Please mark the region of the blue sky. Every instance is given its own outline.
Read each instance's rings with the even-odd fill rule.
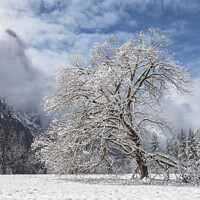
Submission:
[[[15,31],[20,39],[24,42],[23,50],[26,57],[30,62],[32,67],[50,76],[55,74],[55,69],[67,66],[67,54],[81,54],[87,57],[90,48],[94,42],[103,43],[106,39],[108,34],[114,34],[117,39],[121,42],[125,41],[133,34],[137,31],[143,30],[145,31],[150,27],[157,27],[166,32],[169,37],[170,49],[176,52],[176,59],[178,60],[190,70],[195,80],[193,97],[178,97],[174,94],[170,100],[172,113],[179,113],[175,119],[179,125],[184,124],[186,129],[190,126],[195,129],[200,127],[200,108],[199,104],[200,100],[200,96],[198,91],[200,86],[200,0],[103,0],[10,0],[0,0],[0,41],[7,40],[7,44],[11,41],[3,34],[7,28]],[[182,116],[180,118],[180,113],[187,113]]]

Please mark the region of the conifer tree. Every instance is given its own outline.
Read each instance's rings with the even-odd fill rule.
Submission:
[[[173,147],[173,155],[177,160],[178,156],[178,149],[179,151],[177,141],[175,141]]]
[[[152,152],[157,152],[159,148],[159,144],[157,135],[155,134],[157,133],[153,133],[152,136],[151,144],[150,149],[151,152],[154,153]]]
[[[178,160],[181,161],[186,161],[187,157],[186,152],[186,143],[185,134],[183,130],[182,129],[180,134],[179,141],[179,145],[178,156]]]
[[[158,138],[155,132],[152,134],[152,136],[150,148],[150,152],[153,153],[158,152],[159,150],[159,145]],[[155,161],[151,160],[150,164],[151,172],[153,173],[157,173],[159,169],[158,166]]]
[[[173,155],[174,151],[173,141],[171,139],[167,139],[166,144],[165,153],[170,156],[175,156]]]
[[[169,139],[167,139],[166,142],[165,148],[165,152],[168,156],[170,152],[169,149]]]
[[[186,151],[187,159],[190,160],[196,159],[197,157],[196,145],[195,140],[194,132],[190,129],[188,133],[186,145]]]
[[[198,129],[196,135],[196,145],[197,155],[197,159],[200,160],[200,129]]]

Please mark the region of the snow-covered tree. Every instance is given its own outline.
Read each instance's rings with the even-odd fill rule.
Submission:
[[[194,132],[190,129],[187,136],[186,147],[186,151],[187,159],[189,160],[193,160],[197,158],[197,153],[195,139]]]
[[[151,139],[150,148],[150,152],[153,153],[159,152],[160,148],[159,150],[159,143],[157,134],[154,132],[153,133]],[[151,160],[150,163],[150,169],[151,173],[158,173],[159,169],[159,167],[155,161],[156,160]]]
[[[173,145],[173,155],[177,160],[178,158],[178,152],[179,150],[177,141],[175,141]]]
[[[146,159],[154,154],[148,154],[144,148],[145,140],[148,136],[151,127],[156,127],[164,130],[168,125],[162,113],[162,108],[160,103],[161,99],[172,87],[176,89],[181,93],[187,93],[190,91],[191,83],[189,74],[186,69],[174,60],[174,55],[169,52],[166,35],[158,29],[150,28],[146,34],[142,32],[137,33],[121,46],[111,35],[108,40],[102,44],[95,44],[92,49],[88,61],[78,56],[69,56],[70,66],[61,70],[56,79],[55,89],[50,95],[46,97],[46,108],[50,113],[54,112],[57,114],[50,128],[46,134],[48,139],[42,138],[43,142],[39,142],[43,147],[40,153],[42,159],[46,164],[50,168],[54,171],[63,173],[72,172],[84,172],[100,166],[108,165],[112,166],[116,158],[114,152],[120,152],[135,159],[139,170],[141,179],[148,176],[148,169]],[[159,163],[159,157],[154,157]]]
[[[152,153],[155,152],[157,152],[159,149],[159,145],[158,138],[155,132],[154,134],[153,132],[152,136],[150,150]]]
[[[174,156],[174,145],[172,139],[167,139],[166,142],[165,153],[170,156]]]
[[[178,159],[180,161],[185,161],[187,160],[186,149],[186,141],[185,134],[183,130],[181,130],[179,138],[179,144]]]
[[[196,135],[196,145],[197,155],[197,159],[200,160],[200,129],[198,129]]]

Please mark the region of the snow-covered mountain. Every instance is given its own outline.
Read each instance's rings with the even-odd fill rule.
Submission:
[[[11,107],[7,105],[4,99],[0,99],[0,173],[6,174],[27,173],[34,173],[33,164],[34,166],[34,156],[31,151],[31,144],[35,135],[39,134],[41,131],[40,117],[35,114],[32,114],[30,110],[24,109],[26,110],[18,110],[16,111]]]
[[[4,99],[2,97],[0,100],[0,124],[4,126],[5,130],[10,134],[15,134],[19,132],[20,131],[25,131],[28,139],[32,140],[30,139],[32,138],[41,132],[42,128],[41,129],[41,124],[39,115],[36,114],[27,109],[22,109],[14,110],[13,107],[7,105]]]

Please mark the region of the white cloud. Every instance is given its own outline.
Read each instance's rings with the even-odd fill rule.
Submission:
[[[44,94],[47,86],[48,88],[47,80],[50,80],[44,74],[39,71],[32,68],[30,60],[26,57],[25,52],[25,46],[23,42],[17,37],[16,33],[9,30],[5,31],[1,32],[0,45],[0,97],[4,97],[9,104],[16,107],[22,107],[31,106],[31,108],[38,111],[41,110],[40,104],[42,103]]]
[[[170,121],[173,122],[174,126],[180,129],[184,129],[189,130],[190,128],[194,130],[195,131],[200,128],[200,95],[199,91],[200,85],[200,78],[196,78],[194,81],[194,86],[193,90],[192,95],[186,95],[182,96],[178,95],[175,91],[172,91],[170,96],[166,99],[164,103],[166,111]]]
[[[63,52],[55,52],[51,50],[45,49],[40,50],[33,48],[29,48],[26,53],[26,54],[31,61],[33,66],[39,70],[42,70],[43,72],[48,74],[52,76],[55,76],[55,72],[58,68],[67,66],[67,53]]]

